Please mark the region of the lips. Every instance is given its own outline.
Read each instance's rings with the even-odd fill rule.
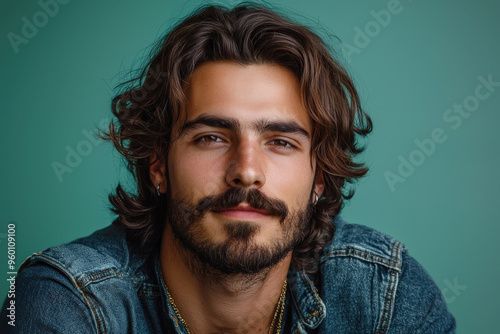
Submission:
[[[263,218],[271,216],[268,211],[254,208],[247,204],[241,204],[237,206],[229,208],[216,209],[212,211],[219,214],[229,218],[248,219],[256,219]]]

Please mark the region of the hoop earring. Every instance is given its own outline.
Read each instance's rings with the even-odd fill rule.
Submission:
[[[315,192],[314,191],[315,198],[315,202],[314,200],[313,206],[317,206],[316,205],[319,201],[319,197],[317,193]]]
[[[160,182],[157,186],[157,190],[156,188],[157,192],[158,197],[161,196],[160,188],[160,184],[161,184]]]

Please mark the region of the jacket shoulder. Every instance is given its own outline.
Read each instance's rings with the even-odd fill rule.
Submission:
[[[73,333],[75,328],[84,332],[111,333],[120,332],[124,328],[129,328],[129,331],[144,333],[149,326],[143,307],[143,301],[151,307],[161,301],[159,289],[156,280],[154,263],[151,258],[143,258],[136,246],[128,244],[124,229],[115,223],[86,237],[78,239],[69,243],[51,247],[28,258],[21,266],[15,283],[19,286],[19,295],[15,297],[21,302],[18,308],[19,315],[27,315],[19,319],[19,327],[26,333],[40,333],[39,328],[49,328],[58,333]],[[53,320],[65,317],[65,322]]]
[[[81,277],[91,277],[94,281],[111,276],[129,275],[137,271],[139,267],[143,264],[140,254],[127,244],[125,233],[124,229],[116,224],[111,225],[95,232],[88,236],[74,240],[72,242],[51,247],[38,253],[32,254],[21,266],[20,270],[33,265],[42,262],[58,269],[71,277],[77,279]]]
[[[336,230],[331,242],[326,245],[323,251],[321,261],[324,262],[337,257],[351,257],[370,262],[374,262],[387,267],[393,270],[400,271],[402,266],[402,254],[406,249],[404,245],[399,241],[370,227],[362,225],[348,223],[339,216],[334,219]]]
[[[427,272],[408,252],[405,246],[399,241],[370,227],[345,222],[341,217],[335,217],[336,232],[332,240],[324,249],[321,266],[321,286],[322,296],[330,315],[324,322],[325,328],[332,328],[345,325],[347,329],[356,324],[356,332],[401,333],[453,333],[455,329],[455,320],[448,310],[440,290]]]

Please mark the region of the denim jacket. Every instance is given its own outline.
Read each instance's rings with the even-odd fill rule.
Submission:
[[[16,278],[15,315],[15,327],[9,325],[6,310],[9,300],[3,305],[0,328],[2,333],[186,333],[166,297],[166,292],[162,284],[158,256],[143,258],[138,250],[127,244],[124,230],[115,223],[89,236],[34,254],[23,263]],[[443,296],[429,275],[408,253],[407,249],[399,242],[368,227],[347,223],[339,217],[335,217],[336,231],[333,239],[324,249],[318,274],[313,276],[291,269],[288,276],[283,333],[455,333],[455,321],[447,309]]]

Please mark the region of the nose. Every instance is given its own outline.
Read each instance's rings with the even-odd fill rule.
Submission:
[[[226,182],[229,186],[233,187],[248,188],[252,187],[257,188],[261,188],[265,182],[265,175],[263,167],[264,163],[262,153],[259,147],[259,144],[249,139],[241,141],[234,147],[226,173]]]

